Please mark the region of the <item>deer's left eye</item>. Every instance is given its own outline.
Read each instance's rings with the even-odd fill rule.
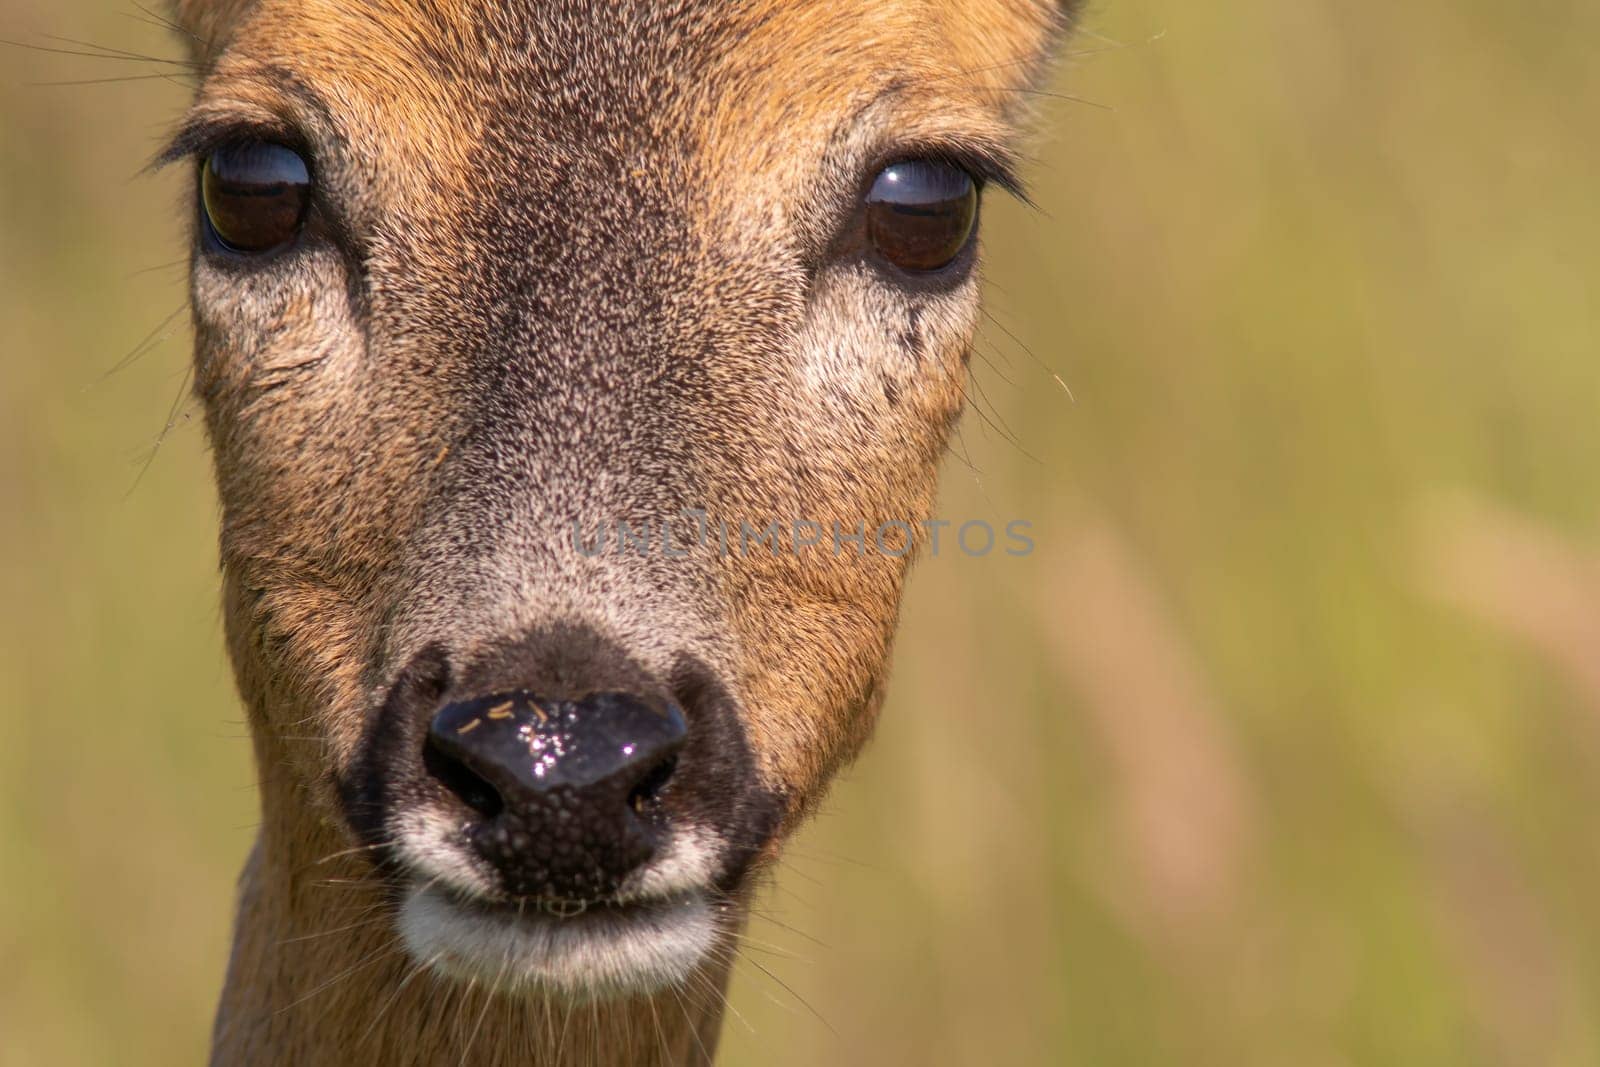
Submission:
[[[953,262],[967,246],[976,226],[979,199],[976,182],[966,170],[953,164],[933,159],[913,159],[888,165],[877,176],[866,198],[867,235],[874,249],[887,260],[905,270],[920,273],[940,270]]]
[[[311,180],[308,165],[298,153],[283,145],[265,141],[250,141],[215,149],[204,161],[201,177],[201,200],[206,221],[215,237],[229,250],[242,253],[261,253],[289,243],[300,231],[310,202]]]

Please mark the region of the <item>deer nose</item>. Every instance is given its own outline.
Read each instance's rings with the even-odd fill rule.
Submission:
[[[624,693],[596,693],[576,699],[547,699],[525,691],[514,691],[448,704],[432,717],[424,748],[424,767],[471,812],[464,831],[473,848],[498,874],[506,894],[556,901],[591,901],[613,895],[622,879],[652,858],[666,829],[661,800],[688,732],[678,707]]]

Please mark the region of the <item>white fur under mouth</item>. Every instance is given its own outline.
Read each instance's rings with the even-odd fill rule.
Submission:
[[[567,918],[531,910],[525,913],[459,903],[438,889],[413,887],[408,891],[398,916],[398,927],[411,956],[442,974],[505,991],[542,991],[581,1000],[650,993],[666,986],[685,983],[716,942],[718,929],[713,909],[702,893],[695,892],[618,907],[592,908]]]

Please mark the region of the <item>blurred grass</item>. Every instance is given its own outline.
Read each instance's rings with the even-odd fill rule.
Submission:
[[[1039,463],[971,415],[946,476],[945,516],[1032,519],[1039,550],[1028,559],[926,560],[910,589],[892,696],[876,741],[796,847],[754,928],[724,1045],[729,1064],[1589,1064],[1600,1062],[1600,686],[1600,463],[1600,205],[1600,68],[1592,60],[1600,9],[1590,2],[1239,0],[1224,12],[1173,0],[1119,0],[1096,9],[1058,88],[1103,107],[1049,99],[1034,192],[1043,213],[990,201],[991,314],[973,393]],[[0,1064],[166,1064],[199,1060],[225,955],[232,880],[255,821],[247,747],[218,638],[212,497],[203,443],[187,403],[148,470],[142,468],[183,380],[188,340],[181,327],[113,376],[104,373],[183,301],[178,180],[135,175],[186,94],[160,79],[68,87],[33,82],[148,73],[148,67],[7,50],[0,57],[0,729]],[[130,5],[0,0],[0,37],[58,34],[173,55]],[[1072,401],[1034,359],[1060,370]]]

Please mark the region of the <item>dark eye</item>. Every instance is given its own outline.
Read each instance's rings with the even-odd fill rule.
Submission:
[[[208,226],[223,245],[233,251],[247,253],[265,252],[287,243],[297,235],[304,220],[311,192],[310,174],[304,158],[290,148],[270,142],[256,141],[225,146],[212,152],[203,165],[201,179],[201,199]]]
[[[866,198],[868,236],[872,245],[883,257],[903,269],[915,272],[932,272],[946,267],[964,250],[974,230],[978,213],[978,191],[973,177],[959,166],[941,161],[924,159],[898,162],[885,167],[876,178]]]

